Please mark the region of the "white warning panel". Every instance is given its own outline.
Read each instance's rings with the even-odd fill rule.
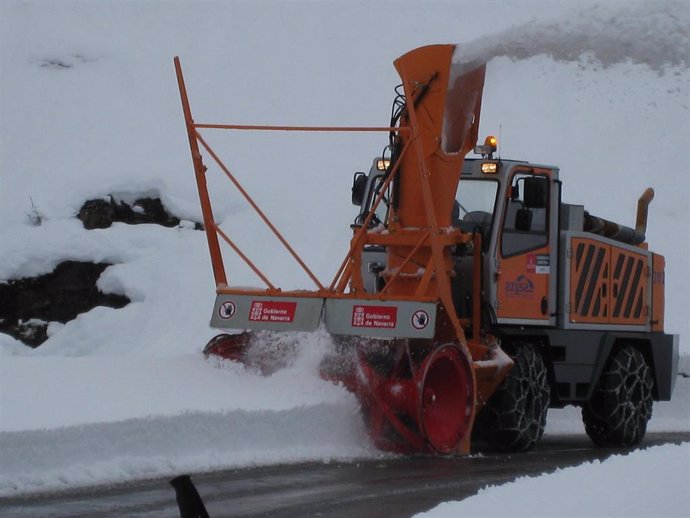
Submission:
[[[272,330],[279,331],[314,331],[319,325],[324,301],[322,298],[308,297],[257,296],[245,295],[217,294],[210,326],[215,328]]]
[[[360,299],[327,299],[325,303],[325,322],[328,331],[333,334],[357,335],[377,337],[416,338],[431,338],[434,334],[436,314],[436,303],[401,301],[392,300],[388,301]]]

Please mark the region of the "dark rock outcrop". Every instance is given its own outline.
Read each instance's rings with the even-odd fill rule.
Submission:
[[[119,309],[129,303],[130,299],[123,295],[102,293],[95,285],[101,274],[110,264],[72,261],[66,261],[59,264],[53,272],[40,276],[15,279],[0,285],[0,331],[8,334],[32,347],[36,347],[47,340],[47,322],[55,321],[65,323],[75,318],[78,314],[86,312],[97,306],[106,306]]]
[[[175,216],[168,213],[159,198],[141,197],[130,205],[122,201],[116,202],[112,196],[107,199],[97,199],[87,200],[81,208],[77,216],[82,222],[85,229],[100,229],[109,228],[113,222],[123,222],[129,224],[157,224],[167,227],[174,227],[179,225],[181,220]],[[202,229],[201,225],[196,222],[195,229]]]

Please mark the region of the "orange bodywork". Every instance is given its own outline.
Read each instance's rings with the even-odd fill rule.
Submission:
[[[573,256],[571,260],[570,295],[570,322],[605,324],[610,322],[610,274],[611,246],[593,239],[573,238],[571,243]]]
[[[652,311],[651,330],[655,332],[664,332],[665,293],[665,258],[657,254],[653,254],[652,283]]]
[[[580,238],[573,238],[570,279],[570,322],[621,325],[647,325],[651,319],[648,295],[650,279],[650,272],[648,256],[642,253],[638,253],[594,239]],[[663,315],[663,302],[661,310]]]
[[[546,299],[549,293],[549,282],[551,273],[545,274],[538,274],[531,270],[531,258],[538,256],[548,256],[550,252],[550,247],[546,246],[516,256],[501,260],[497,283],[497,299],[499,303],[497,310],[497,318],[504,318],[542,320],[549,318],[546,312]]]
[[[647,255],[638,254],[612,245],[611,250],[611,265],[612,269],[611,278],[612,283],[611,296],[611,324],[621,324],[644,325],[650,321],[650,309],[648,301],[648,293],[650,277],[650,269]]]
[[[400,198],[399,209],[390,214],[388,232],[393,238],[388,250],[389,271],[399,271],[407,275],[391,279],[388,292],[394,295],[440,298],[449,308],[450,286],[449,277],[452,270],[449,247],[467,240],[468,236],[451,227],[450,218],[464,158],[476,143],[485,70],[484,65],[451,82],[451,61],[455,47],[451,45],[441,45],[414,50],[396,60],[395,65],[402,78],[409,109],[401,124],[410,124],[412,132],[401,135],[403,145],[414,144],[414,152],[405,154],[400,160],[402,172],[398,174]],[[409,243],[423,238],[426,240],[416,250]]]

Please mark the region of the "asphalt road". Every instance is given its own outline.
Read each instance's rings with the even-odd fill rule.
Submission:
[[[464,458],[443,458],[425,457],[370,460],[347,463],[310,463],[224,471],[194,475],[193,480],[206,505],[211,518],[228,517],[360,517],[364,518],[407,517],[431,508],[442,501],[463,499],[476,493],[481,487],[505,483],[521,476],[539,474],[597,459],[602,459],[622,451],[594,447],[586,436],[546,436],[533,451],[523,454],[480,454]],[[75,491],[0,499],[0,517],[164,517],[179,518],[174,491],[165,478]],[[648,434],[641,447],[690,441],[690,432]]]

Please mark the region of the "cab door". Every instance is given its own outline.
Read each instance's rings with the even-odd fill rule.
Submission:
[[[499,323],[520,323],[540,325],[555,325],[557,261],[558,186],[554,179],[554,170],[539,168],[519,168],[509,178],[495,251],[495,268],[494,282],[496,315]]]

